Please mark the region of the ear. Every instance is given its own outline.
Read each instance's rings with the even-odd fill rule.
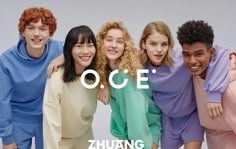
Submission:
[[[216,56],[215,55],[215,47],[214,49],[213,47],[209,49],[210,55],[212,57]]]
[[[142,49],[146,49],[145,43],[142,39]]]

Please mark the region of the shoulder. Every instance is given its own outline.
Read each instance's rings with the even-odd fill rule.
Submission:
[[[1,54],[0,59],[5,59],[11,57],[13,57],[15,52],[17,51],[17,47],[15,46],[14,46],[10,48],[5,51]]]
[[[64,42],[52,39],[50,39],[49,38],[48,43],[50,46],[63,47],[64,43]]]
[[[230,49],[227,48],[221,45],[213,45],[214,50],[215,48],[215,53],[216,55],[220,55],[224,53],[229,54],[230,53]]]
[[[61,67],[58,71],[53,73],[51,77],[52,78],[47,79],[51,82],[49,83],[53,83],[56,87],[56,85],[62,85],[63,83],[63,75],[64,69],[62,68]]]

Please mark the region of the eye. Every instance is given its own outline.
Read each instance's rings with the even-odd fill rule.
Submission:
[[[169,46],[167,45],[169,44],[165,42],[165,43],[160,44],[163,46],[161,47],[164,47]]]
[[[32,30],[35,28],[32,26],[27,26],[27,29]]]
[[[79,47],[79,48],[83,46],[80,44],[76,44],[75,47]]]
[[[94,45],[95,44],[91,43],[87,46],[92,47],[94,47]]]
[[[150,44],[150,45],[155,46],[158,44],[154,42],[153,42],[151,43]]]
[[[187,57],[191,56],[187,53],[183,53],[183,55],[182,53],[183,57],[187,58]]]
[[[200,53],[193,54],[198,57],[199,57],[204,53],[199,52]]]
[[[49,29],[47,27],[43,27],[39,29],[42,31],[47,31]]]
[[[122,44],[124,43],[124,40],[117,40],[117,43]]]
[[[113,40],[110,38],[105,38],[105,41],[110,42]]]

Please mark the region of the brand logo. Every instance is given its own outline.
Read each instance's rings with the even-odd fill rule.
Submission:
[[[99,83],[100,79],[99,74],[94,70],[89,69],[89,70],[84,71],[81,76],[81,82],[83,86],[89,89],[91,89],[97,87]],[[148,78],[142,76],[142,73],[149,73],[149,70],[147,69],[138,69],[137,72],[137,88],[140,89],[148,89],[149,87],[149,85],[142,85],[141,82],[144,81],[148,81]],[[125,87],[128,82],[128,79],[124,79],[124,81],[120,84],[116,84],[113,82],[113,78],[115,74],[119,73],[119,70],[117,69],[113,71],[112,71],[109,76],[109,84],[114,88],[119,89]],[[87,84],[85,81],[85,76],[90,73],[94,75],[96,79],[96,81],[92,84]],[[126,69],[125,68],[124,73],[128,73],[128,70]],[[152,73],[156,73],[156,70],[154,69],[153,68]],[[100,85],[100,88],[104,88],[104,85]]]
[[[135,149],[133,148],[138,149],[142,149],[144,148],[144,144],[142,140],[88,140],[89,144],[90,142],[90,147],[89,145],[88,149]]]

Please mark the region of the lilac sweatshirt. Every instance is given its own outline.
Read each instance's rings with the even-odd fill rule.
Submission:
[[[146,67],[150,70],[155,69],[157,73],[148,73],[147,76],[150,84],[153,89],[153,97],[155,102],[162,112],[170,117],[181,117],[189,114],[196,109],[196,103],[193,84],[192,77],[184,64],[183,65],[182,50],[180,49],[173,49],[173,60],[174,64],[171,66],[165,66],[155,67],[149,63]],[[217,46],[213,46],[216,50],[216,54],[212,59],[208,67],[207,76],[212,76],[207,78],[204,85],[204,89],[208,94],[208,101],[220,102],[222,93],[223,93],[229,80],[228,73],[229,65],[229,61],[225,60],[225,56],[228,56],[230,50]],[[222,70],[219,73],[218,70]],[[218,69],[214,68],[221,67]]]

